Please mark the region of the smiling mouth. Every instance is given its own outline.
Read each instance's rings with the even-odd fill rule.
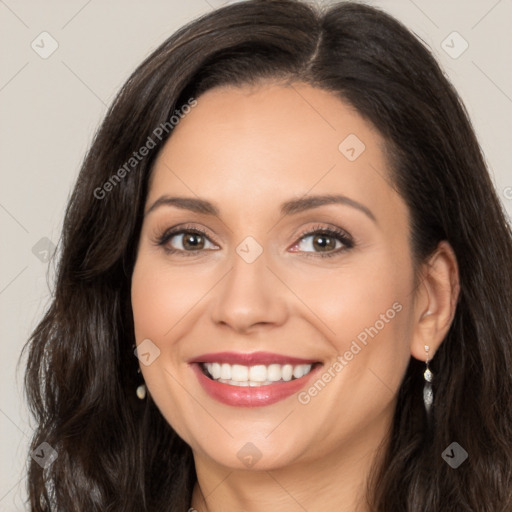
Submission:
[[[281,364],[259,365],[248,366],[236,364],[209,362],[207,363],[199,363],[200,368],[205,376],[214,381],[234,386],[239,386],[243,387],[247,386],[254,387],[283,383],[299,379],[307,375],[318,366],[323,364],[319,362],[310,364]]]

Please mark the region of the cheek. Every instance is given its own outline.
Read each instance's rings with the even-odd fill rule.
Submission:
[[[176,355],[174,350],[170,350],[174,333],[172,328],[184,314],[181,294],[176,292],[176,283],[166,277],[157,263],[142,255],[137,260],[132,277],[131,296],[135,335],[137,346],[149,339],[158,349],[153,352],[159,356],[149,365],[141,364],[141,369],[145,380],[153,393],[155,385],[160,386],[157,381],[162,378],[162,361]]]
[[[400,258],[395,254],[374,254],[367,257],[354,259],[354,263],[338,269],[318,282],[315,287],[297,286],[303,298],[322,322],[316,322],[330,345],[332,357],[331,361],[338,361],[342,366],[337,365],[338,371],[332,370],[332,374],[344,376],[336,380],[345,404],[353,403],[355,408],[360,397],[368,397],[370,403],[381,399],[391,400],[399,386],[410,356],[410,340],[412,333],[412,302],[413,270],[410,261],[404,257]]]
[[[163,292],[165,288],[162,283],[156,283],[150,273],[142,271],[136,271],[133,276],[132,283],[132,306],[134,322],[136,342],[138,345],[143,340],[148,338],[158,345],[158,341],[166,331],[171,328],[168,312],[168,303],[169,298],[163,299]]]
[[[169,273],[156,259],[143,253],[138,258],[133,272],[131,288],[131,296],[136,342],[138,346],[147,338],[159,349],[158,355],[150,365],[140,364],[142,375],[153,400],[168,423],[189,443],[186,424],[183,419],[183,412],[187,407],[187,402],[183,397],[183,389],[178,382],[180,376],[176,373],[181,355],[178,343],[173,341],[181,327],[180,321],[190,308],[190,304],[187,308],[183,305],[194,303],[185,296],[194,294],[190,287],[182,286],[178,272]]]
[[[315,312],[322,321],[317,323],[330,347],[332,356],[319,378],[301,393],[298,398],[310,417],[322,418],[320,432],[326,443],[336,444],[342,439],[350,439],[354,433],[364,431],[384,414],[390,414],[397,393],[410,358],[409,340],[412,332],[411,327],[412,311],[411,278],[406,266],[400,270],[390,263],[367,268],[367,272],[357,272],[353,269],[333,275],[331,279],[325,281],[314,305]]]
[[[303,278],[304,273],[290,271],[287,280],[293,284],[293,289],[301,299],[317,316],[321,323],[327,339],[331,340],[338,350],[346,349],[345,341],[358,338],[362,341],[376,331],[388,332],[392,329],[402,330],[401,320],[405,315],[400,311],[411,299],[413,271],[410,263],[405,257],[400,258],[395,254],[381,249],[361,255],[355,255],[339,266],[329,271],[310,273],[310,278]]]
[[[172,269],[161,262],[156,258],[142,254],[138,259],[133,272],[131,291],[131,296],[136,338],[138,342],[145,338],[159,340],[164,339],[172,341],[172,329],[184,318],[201,296],[201,286],[197,285],[198,279],[194,279],[194,285],[189,274],[176,268]]]

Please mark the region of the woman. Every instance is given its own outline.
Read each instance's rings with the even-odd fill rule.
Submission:
[[[512,282],[510,230],[462,103],[429,52],[402,24],[377,9],[347,1],[321,10],[301,2],[253,0],[225,7],[190,23],[164,42],[131,76],[112,105],[86,157],[66,213],[55,294],[49,310],[30,339],[26,385],[29,402],[39,424],[31,448],[48,443],[57,453],[44,469],[33,461],[28,472],[31,510],[202,511],[232,510],[455,511],[506,511],[512,508]]]

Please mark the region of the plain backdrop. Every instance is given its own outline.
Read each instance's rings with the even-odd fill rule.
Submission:
[[[32,1],[0,0],[0,46],[2,50],[0,77],[0,167],[1,171],[0,216],[2,255],[0,271],[0,332],[1,338],[0,385],[0,511],[26,511],[25,471],[32,428],[23,393],[24,360],[17,366],[20,350],[48,305],[50,290],[47,282],[48,256],[59,238],[64,209],[84,155],[100,122],[116,93],[132,71],[147,55],[180,26],[198,16],[230,2],[209,0],[145,0],[60,0]],[[365,3],[381,7],[402,21],[429,45],[464,100],[483,149],[497,190],[509,215],[512,211],[512,174],[510,167],[512,112],[512,66],[510,60],[512,41],[512,0],[374,0]]]

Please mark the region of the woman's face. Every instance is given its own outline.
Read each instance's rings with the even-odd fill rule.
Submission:
[[[254,88],[219,88],[208,91],[179,123],[157,159],[150,183],[132,283],[132,304],[142,372],[149,392],[165,419],[192,448],[196,461],[233,468],[270,469],[327,457],[359,456],[366,446],[370,451],[385,435],[392,418],[396,395],[410,357],[414,294],[408,208],[391,185],[381,137],[365,120],[331,93],[302,84],[287,87],[267,84]],[[221,382],[204,375],[208,371]]]

